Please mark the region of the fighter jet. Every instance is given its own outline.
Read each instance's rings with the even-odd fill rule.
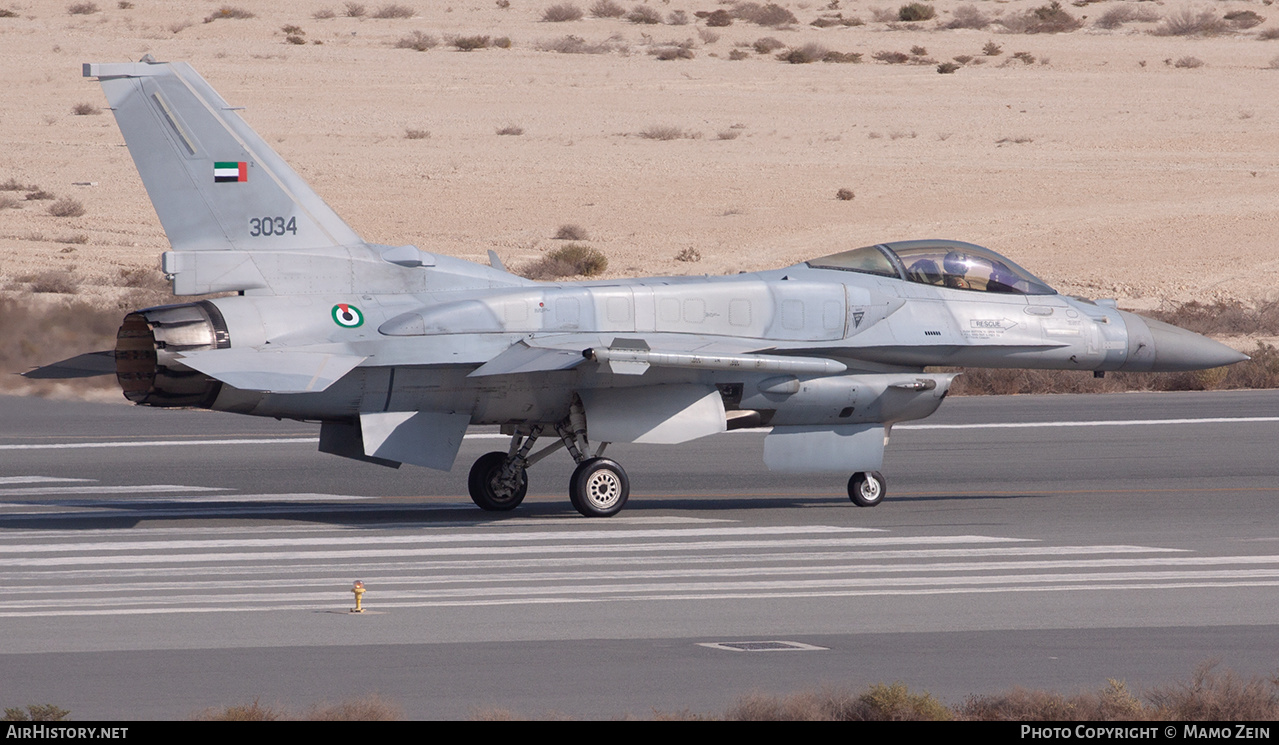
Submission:
[[[370,245],[343,222],[188,64],[156,62],[148,56],[138,63],[84,64],[84,76],[99,79],[172,248],[160,262],[177,296],[236,294],[131,312],[123,320],[114,352],[105,353],[128,399],[145,406],[198,407],[250,415],[320,422],[320,451],[395,468],[404,463],[449,471],[469,426],[498,425],[510,447],[481,456],[469,470],[469,495],[483,510],[512,510],[526,497],[529,467],[562,448],[578,464],[567,488],[572,505],[586,517],[612,516],[628,502],[629,479],[622,465],[604,455],[608,443],[681,443],[737,428],[768,427],[763,460],[775,472],[850,474],[847,493],[857,506],[876,506],[887,494],[881,461],[893,424],[927,417],[939,407],[956,374],[925,371],[933,366],[1086,370],[1183,371],[1231,364],[1247,357],[1203,336],[1117,309],[1114,303],[1066,297],[1008,259],[986,248],[951,240],[898,241],[844,250],[782,269],[736,275],[539,283],[508,273],[492,251],[488,267],[408,246]]]

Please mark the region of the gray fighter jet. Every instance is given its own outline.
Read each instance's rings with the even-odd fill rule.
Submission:
[[[137,63],[84,65],[84,75],[99,79],[172,247],[161,260],[176,295],[238,294],[131,312],[123,321],[110,361],[127,398],[145,406],[208,408],[244,414],[320,422],[322,452],[389,466],[407,464],[450,470],[469,425],[497,425],[511,438],[508,450],[484,454],[470,469],[469,492],[484,510],[513,510],[526,495],[528,467],[563,447],[578,465],[567,488],[573,506],[587,517],[616,515],[628,500],[629,481],[621,465],[603,455],[608,443],[679,443],[742,427],[772,427],[764,442],[764,462],[776,471],[849,474],[848,495],[859,506],[877,505],[887,492],[879,468],[892,425],[935,412],[956,374],[924,371],[927,366],[1164,371],[1212,368],[1247,358],[1207,338],[1117,309],[1113,303],[1065,297],[1010,260],[979,246],[948,240],[904,241],[854,248],[777,270],[741,275],[540,283],[508,273],[491,251],[491,267],[430,253],[417,247],[368,244],[335,214],[189,65],[148,59]]]

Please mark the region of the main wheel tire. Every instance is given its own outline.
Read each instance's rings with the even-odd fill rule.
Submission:
[[[853,474],[848,483],[848,494],[853,503],[861,507],[872,507],[880,503],[886,495],[886,483],[882,475],[876,471],[870,472],[860,472]]]
[[[583,515],[589,517],[606,517],[614,515],[621,511],[629,497],[629,480],[621,465],[610,459],[599,457],[586,460],[578,466],[571,479],[569,489],[570,499],[574,507]]]
[[[518,486],[513,492],[497,483],[503,467],[508,457],[506,453],[495,451],[481,456],[471,468],[468,479],[468,489],[471,497],[475,504],[486,511],[509,511],[520,505],[527,492],[528,481],[526,469],[520,469]]]

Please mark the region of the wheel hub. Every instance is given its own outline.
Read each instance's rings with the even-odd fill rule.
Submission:
[[[617,475],[608,470],[600,470],[590,476],[586,485],[586,491],[588,499],[599,508],[605,509],[617,502],[621,495],[621,482]]]

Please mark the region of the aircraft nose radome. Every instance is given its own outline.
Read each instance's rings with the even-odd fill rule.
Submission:
[[[1236,363],[1249,359],[1247,355],[1199,334],[1162,322],[1121,311],[1129,331],[1129,349],[1127,362],[1119,369],[1127,370],[1169,372],[1207,369]]]

